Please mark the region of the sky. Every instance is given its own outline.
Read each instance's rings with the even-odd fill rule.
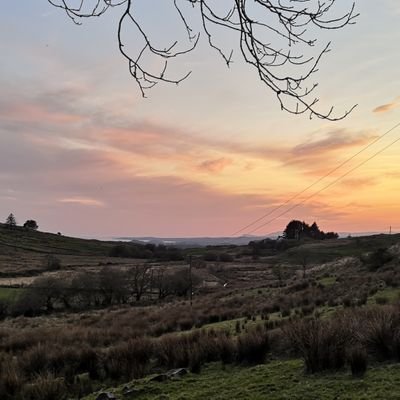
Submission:
[[[253,70],[241,60],[237,48],[237,38],[221,33],[219,37],[224,48],[234,48],[233,63],[229,69],[203,37],[196,51],[172,62],[169,71],[173,77],[192,70],[191,76],[179,85],[158,84],[143,98],[118,50],[116,25],[123,9],[112,9],[99,18],[86,20],[79,27],[45,0],[5,1],[0,15],[0,220],[12,212],[21,224],[28,219],[36,219],[41,230],[85,237],[138,236],[229,236],[290,199],[400,122],[399,29],[400,7],[396,0],[356,0],[356,9],[360,14],[356,24],[339,31],[322,33],[321,44],[332,39],[332,50],[322,61],[316,78],[321,110],[328,110],[332,104],[339,114],[357,103],[357,107],[345,120],[334,122],[293,115],[281,111],[274,95],[262,84]],[[279,214],[327,185],[400,137],[399,127],[300,196],[257,224],[240,232],[261,235],[282,230],[291,219],[316,221],[322,230],[351,232],[400,230],[400,196],[399,141],[334,184],[284,215]],[[158,12],[160,0],[137,1],[139,15],[151,22],[152,34],[161,40],[179,33],[175,25],[168,24],[169,15]],[[125,35],[132,48],[137,44],[135,33],[126,28]],[[344,10],[348,2],[337,0],[338,11]]]

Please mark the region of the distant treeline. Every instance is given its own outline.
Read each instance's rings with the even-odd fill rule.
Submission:
[[[184,260],[184,256],[183,252],[179,249],[175,247],[169,247],[164,245],[146,244],[145,245],[132,243],[126,243],[122,244],[118,244],[111,248],[109,255],[112,257],[135,258],[142,259],[156,259],[166,261],[179,261]]]
[[[136,265],[125,270],[107,265],[97,272],[89,271],[80,272],[71,279],[54,276],[46,276],[38,277],[30,286],[20,288],[21,294],[14,303],[0,302],[0,319],[10,315],[15,316],[19,315],[32,316],[57,310],[84,310],[92,308],[99,308],[117,304],[131,304],[143,300],[147,302],[161,300],[169,296],[186,297],[191,288],[200,284],[201,280],[195,273],[189,274],[189,269],[185,266],[170,270],[164,267],[153,267],[146,265]]]

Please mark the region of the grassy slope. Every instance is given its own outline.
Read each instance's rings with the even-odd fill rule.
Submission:
[[[104,242],[96,240],[88,240],[69,237],[55,234],[36,231],[26,230],[22,228],[8,229],[2,224],[0,224],[0,253],[12,250],[21,250],[31,252],[79,255],[96,255],[100,256],[107,255],[110,248],[116,243],[110,242]]]
[[[334,240],[316,241],[307,241],[299,246],[291,248],[277,256],[276,258],[281,261],[285,261],[291,263],[297,263],[301,258],[300,256],[305,253],[308,255],[308,264],[329,262],[341,257],[351,256],[354,257],[358,257],[367,252],[373,251],[379,248],[387,248],[400,241],[400,234],[390,235],[377,235],[362,237],[350,238]]]
[[[380,365],[369,369],[365,377],[361,379],[353,379],[348,372],[342,372],[309,376],[302,373],[302,363],[299,359],[290,361],[276,361],[250,368],[229,366],[224,369],[218,364],[211,364],[198,375],[190,374],[179,380],[173,380],[161,383],[151,382],[144,380],[135,381],[114,390],[118,398],[122,398],[123,390],[127,385],[143,391],[139,394],[123,397],[128,399],[153,400],[201,400],[205,399],[226,400],[259,400],[263,399],[274,400],[306,400],[358,400],[362,399],[367,400],[400,399],[400,364]],[[86,399],[94,400],[97,395],[90,395]]]

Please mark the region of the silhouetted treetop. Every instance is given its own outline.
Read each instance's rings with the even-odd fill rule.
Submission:
[[[13,214],[14,213],[10,213],[7,218],[5,222],[6,226],[9,227],[15,227],[17,224],[15,217]]]
[[[34,220],[28,220],[24,223],[23,227],[29,229],[33,230],[37,230],[39,227],[36,221]]]
[[[314,222],[311,226],[304,222],[297,220],[293,220],[288,223],[285,229],[283,234],[284,238],[289,239],[300,239],[307,238],[320,240],[327,239],[337,239],[339,236],[336,232],[329,232],[325,233],[324,231],[320,230],[316,222]]]

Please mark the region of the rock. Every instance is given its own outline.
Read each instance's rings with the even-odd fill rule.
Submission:
[[[96,400],[117,400],[117,399],[113,393],[105,392],[101,393],[96,397]]]
[[[158,374],[160,375],[156,375],[151,378],[150,379],[149,381],[161,382],[165,381],[169,379],[169,376],[166,374]]]
[[[129,388],[125,388],[123,392],[123,396],[130,396],[130,398],[135,397],[133,396],[139,395],[143,393],[143,389]]]
[[[171,378],[179,378],[188,374],[189,371],[185,368],[179,368],[177,369],[176,369],[168,371],[167,375]]]

